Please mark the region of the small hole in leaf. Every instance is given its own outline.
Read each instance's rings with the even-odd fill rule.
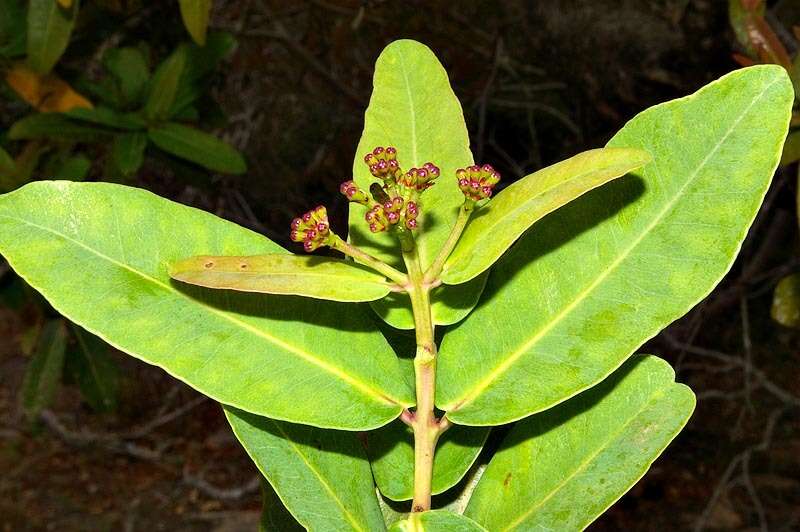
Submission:
[[[214,262],[210,261],[208,263],[207,261],[204,265],[205,268],[212,268],[214,266]]]
[[[240,267],[240,269],[244,270],[248,268],[248,264],[244,263],[241,263],[239,267]]]

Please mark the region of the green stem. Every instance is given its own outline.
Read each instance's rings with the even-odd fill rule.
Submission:
[[[345,241],[336,235],[333,235],[330,247],[349,256],[359,263],[369,267],[382,274],[404,288],[409,284],[409,279],[407,275],[399,271],[388,264],[370,255],[359,248]]]
[[[436,418],[434,408],[436,368],[436,348],[430,300],[430,288],[424,284],[424,278],[417,249],[410,233],[401,234],[401,241],[404,259],[409,273],[410,287],[409,291],[414,319],[417,345],[414,363],[416,388],[416,408],[410,423],[414,431],[415,452],[413,512],[422,512],[430,509],[435,448],[440,436],[449,425]]]
[[[455,223],[447,240],[442,247],[434,261],[424,276],[424,283],[431,284],[437,281],[446,261],[449,257],[456,245],[467,223],[474,208],[475,202],[470,200],[465,200],[460,209]]]

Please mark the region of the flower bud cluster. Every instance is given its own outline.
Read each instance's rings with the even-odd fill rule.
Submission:
[[[381,180],[381,183],[373,183],[367,191],[363,190],[352,180],[341,183],[340,191],[349,201],[369,207],[364,217],[372,233],[386,231],[394,227],[412,230],[417,229],[419,212],[417,200],[419,194],[432,186],[441,173],[439,168],[431,162],[426,163],[420,168],[414,168],[404,173],[399,166],[396,147],[377,147],[363,157],[373,176]]]
[[[474,201],[479,201],[491,197],[493,191],[493,187],[499,182],[501,175],[490,165],[486,164],[482,166],[473,165],[466,168],[458,169],[456,173],[459,188],[468,199]]]
[[[377,147],[371,152],[365,155],[364,160],[373,176],[387,182],[395,182],[402,175],[402,171],[396,158],[397,154],[397,148],[391,147]]]
[[[318,206],[313,209],[305,213],[301,217],[295,218],[291,223],[290,239],[295,242],[302,242],[305,252],[311,252],[319,248],[330,244],[332,233],[331,234],[326,208],[323,206]]]
[[[440,169],[431,162],[427,162],[420,168],[412,168],[398,179],[398,182],[406,188],[413,189],[421,192],[432,186],[435,179],[439,177],[440,173]]]
[[[385,231],[391,227],[402,221],[404,226],[410,230],[416,229],[417,225],[417,219],[419,212],[417,204],[413,201],[407,200],[400,196],[396,196],[382,204],[377,202],[369,209],[365,215],[365,219],[369,225],[370,231],[374,233]]]

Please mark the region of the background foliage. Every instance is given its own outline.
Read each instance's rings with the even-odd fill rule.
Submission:
[[[467,115],[470,140],[477,159],[491,162],[510,180],[587,148],[601,146],[633,114],[655,103],[685,94],[737,66],[731,53],[776,63],[739,41],[725,2],[670,0],[606,2],[451,2],[263,1],[214,2],[203,48],[202,16],[187,15],[184,3],[104,0],[58,1],[69,36],[30,33],[29,9],[54,2],[0,1],[0,62],[5,82],[0,90],[0,187],[9,190],[28,180],[47,177],[127,182],[224,216],[290,247],[286,227],[294,214],[336,196],[337,185],[348,175],[369,94],[373,60],[389,40],[408,36],[430,44],[445,64]],[[0,504],[3,525],[58,523],[64,530],[127,526],[142,530],[154,523],[170,523],[169,529],[205,530],[246,518],[259,506],[258,482],[248,461],[231,439],[220,410],[155,369],[121,357],[82,331],[73,329],[7,272],[2,277],[0,333],[0,469],[10,472],[0,482],[0,494],[22,494]],[[740,259],[727,281],[685,318],[648,344],[645,350],[666,357],[699,395],[698,413],[648,477],[595,526],[600,529],[644,529],[654,519],[674,528],[729,528],[797,524],[798,416],[797,333],[769,319],[778,280],[798,270],[795,167],[785,166],[779,172]],[[772,2],[762,15],[792,58],[798,47],[791,30],[800,18],[792,2]],[[345,227],[345,203],[332,204],[334,226]],[[220,138],[246,155],[250,171],[233,149],[219,148]],[[120,494],[103,499],[92,495],[100,489]],[[408,338],[389,330],[400,347]]]

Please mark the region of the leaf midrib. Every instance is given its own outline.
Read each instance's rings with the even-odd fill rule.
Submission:
[[[317,478],[324,489],[330,496],[348,520],[358,531],[365,530],[350,512],[349,512],[344,504],[332,489],[328,483],[318,470],[313,466],[292,440],[289,435],[277,421],[270,419],[271,421],[282,435],[284,439],[300,458],[308,468]],[[273,490],[278,491],[273,485]]]
[[[703,159],[692,174],[679,189],[674,196],[646,227],[641,233],[605,270],[600,276],[586,288],[578,293],[577,297],[568,305],[548,324],[492,370],[488,374],[473,390],[466,393],[460,399],[450,402],[456,404],[452,408],[442,407],[446,410],[453,412],[473,401],[503,373],[508,369],[543,337],[566,317],[584,300],[623,262],[654,228],[671,210],[707,164],[754,106],[772,86],[782,79],[777,78],[765,86],[736,119],[708,154]],[[576,394],[581,391],[577,389]]]
[[[223,319],[305,360],[358,389],[366,395],[385,403],[398,406],[403,405],[398,401],[389,397],[365,383],[352,377],[335,367],[307,352],[283,341],[234,317],[191,298],[153,277],[113,258],[73,238],[58,231],[18,217],[0,214],[0,218],[4,218],[24,224],[54,235],[74,244],[120,268],[128,271],[136,275],[166,291],[175,297],[190,301],[215,316]]]
[[[586,469],[597,456],[609,447],[609,443],[617,440],[634,421],[638,419],[641,414],[651,407],[651,405],[665,393],[665,388],[669,386],[669,382],[667,385],[654,390],[644,405],[618,429],[607,438],[591,453],[583,460],[579,462],[576,468],[565,477],[543,498],[537,503],[522,514],[513,522],[501,531],[505,532],[514,528],[520,524],[526,519],[536,510],[542,506],[565,487],[573,478]]]

